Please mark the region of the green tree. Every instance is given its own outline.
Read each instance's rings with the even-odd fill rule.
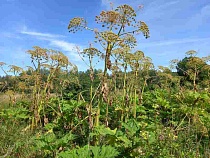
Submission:
[[[207,64],[206,62],[208,59],[208,57],[200,58],[196,56],[197,52],[193,50],[186,52],[187,57],[186,57],[177,63],[177,72],[179,76],[183,76],[185,81],[189,81],[193,83],[193,88],[196,92],[197,87],[197,83],[198,83],[206,79],[208,79],[208,69],[206,69]]]

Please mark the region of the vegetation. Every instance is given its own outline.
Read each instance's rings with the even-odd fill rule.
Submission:
[[[137,44],[136,35],[140,33],[149,39],[149,29],[145,22],[136,20],[136,11],[128,5],[122,5],[113,10],[103,11],[94,20],[100,25],[98,29],[89,28],[84,18],[74,18],[69,22],[68,31],[74,33],[79,30],[91,31],[94,35],[97,48],[91,43],[90,47],[78,52],[84,62],[87,57],[89,69],[84,72],[78,72],[76,65],[72,64],[62,52],[36,46],[27,52],[31,57],[32,65],[26,69],[13,65],[9,66],[12,76],[5,69],[6,64],[1,61],[0,66],[6,75],[0,78],[0,89],[2,98],[7,96],[7,101],[0,103],[0,157],[22,157],[101,158],[116,158],[120,157],[129,158],[143,157],[147,158],[166,157],[175,158],[210,157],[210,144],[209,140],[210,132],[210,72],[209,57],[198,58],[195,51],[186,52],[186,57],[180,61],[172,59],[170,67],[159,66],[156,71],[151,59],[140,50],[133,52],[134,48]],[[101,70],[94,69],[99,60],[105,63]]]

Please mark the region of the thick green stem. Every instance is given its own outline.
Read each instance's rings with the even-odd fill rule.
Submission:
[[[108,127],[108,123],[109,125],[108,120],[109,108],[109,99],[106,107],[106,118],[105,123],[106,121],[106,127]]]
[[[137,104],[136,106],[137,100],[137,89],[136,84],[137,82],[138,72],[136,69],[135,74],[135,83],[136,81],[134,88],[134,97],[133,110],[133,117],[136,118],[136,108]]]
[[[196,67],[195,65],[195,70],[193,80],[193,88],[195,93],[196,91],[197,88],[196,87],[196,74],[197,70],[196,72]]]
[[[140,101],[139,103],[141,106],[142,103],[144,91],[145,87],[146,87],[147,79],[145,78],[142,90],[140,95],[140,99],[139,97]]]
[[[93,83],[91,80],[90,91],[90,97],[89,110],[89,129],[92,129],[93,124],[92,115],[92,101],[93,95],[92,97],[93,91]]]
[[[99,126],[99,122],[100,114],[100,107],[101,101],[102,100],[98,99],[98,106],[95,119],[95,125],[96,127]]]
[[[123,102],[124,100],[123,104],[123,108],[121,116],[121,120],[123,123],[125,109],[126,107],[126,87],[127,73],[127,63],[125,63],[124,70],[123,86]],[[124,119],[129,119],[127,118],[126,118]]]

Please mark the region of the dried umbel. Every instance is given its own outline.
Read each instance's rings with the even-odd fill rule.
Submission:
[[[110,31],[105,31],[100,34],[101,39],[98,40],[101,40],[102,39],[106,41],[107,42],[114,42],[121,41],[121,40],[118,35]]]
[[[68,66],[69,62],[68,57],[67,57],[61,52],[57,52],[50,55],[51,60],[58,62],[59,65],[64,66]]]
[[[141,21],[137,24],[137,26],[139,29],[138,33],[140,31],[141,31],[145,37],[145,38],[149,38],[150,37],[149,33],[150,35],[149,30],[149,29],[145,22]]]
[[[117,48],[113,50],[112,53],[113,54],[116,56],[117,55],[124,54],[124,50],[121,48]]]
[[[135,60],[142,60],[144,57],[144,53],[141,51],[139,50],[135,52],[134,55]]]
[[[148,69],[154,68],[154,66],[152,62],[152,59],[149,57],[144,57],[144,62],[143,60],[144,64],[144,69],[146,70],[150,70]]]
[[[129,26],[132,25],[133,21],[134,23],[135,21],[136,14],[134,9],[130,6],[125,4],[126,5],[121,5],[118,7],[117,7],[115,11],[119,12],[121,16],[120,21],[120,23],[124,25],[124,26],[127,25]]]
[[[137,40],[136,39],[133,35],[129,34],[127,34],[123,37],[122,41],[123,42],[119,44],[122,46],[126,46],[125,45],[130,48],[134,48],[137,44]]]
[[[199,69],[204,66],[203,60],[197,57],[190,57],[188,60],[188,62],[186,64],[187,67],[195,70],[196,69],[194,68]]]
[[[130,63],[131,68],[136,70],[140,68],[140,65],[144,64],[143,63],[144,57],[144,53],[143,52],[138,50],[139,51],[137,51],[133,54],[128,55],[130,56],[129,64]]]
[[[114,55],[117,57],[119,58],[117,59],[125,59],[126,53],[127,55],[129,51],[130,53],[130,47],[126,46],[122,47],[119,47],[113,50],[112,53]]]
[[[186,52],[186,55],[191,56],[191,57],[196,55],[198,53],[194,50],[189,50],[191,51]]]
[[[81,30],[87,26],[87,22],[83,19],[85,18],[76,17],[72,19],[71,19],[69,24],[68,27],[69,32],[73,32],[74,33],[79,30]]]
[[[43,59],[47,60],[48,58],[48,53],[47,55],[48,50],[46,49],[41,48],[37,46],[32,47],[36,50],[28,50],[27,53],[31,55],[31,59],[33,60],[36,59],[34,60],[41,59],[42,60]]]
[[[87,55],[91,57],[95,56],[95,55],[99,56],[100,51],[97,49],[92,47],[90,48],[84,49],[81,53],[85,55]]]
[[[16,74],[17,73],[23,72],[23,69],[20,67],[13,65],[8,66],[10,67],[9,73],[10,72],[12,72]]]
[[[109,23],[114,24],[120,23],[119,22],[120,18],[120,14],[118,12],[114,11],[102,11],[98,17],[97,15],[95,21],[98,23],[102,23],[102,27],[106,25],[107,24],[111,24]]]

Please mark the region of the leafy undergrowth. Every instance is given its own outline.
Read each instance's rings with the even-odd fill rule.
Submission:
[[[52,98],[50,106],[46,109],[49,122],[33,131],[29,130],[31,127],[30,121],[32,116],[29,108],[30,103],[24,102],[17,103],[14,107],[8,107],[0,111],[1,124],[0,147],[0,154],[4,157],[56,157],[89,158],[146,157],[181,157],[209,157],[210,114],[210,97],[208,93],[203,92],[199,93],[195,93],[191,91],[187,91],[181,94],[169,94],[163,90],[157,90],[145,93],[143,104],[138,106],[136,119],[130,117],[125,121],[121,121],[114,119],[118,114],[118,105],[113,105],[113,110],[110,114],[110,127],[106,127],[102,121],[99,126],[89,129],[89,124],[86,110],[85,112],[86,103],[81,101],[69,100],[61,100],[57,98]],[[106,106],[102,108],[102,112],[106,110]],[[100,120],[103,120],[103,113]],[[59,110],[57,105],[60,105]]]

